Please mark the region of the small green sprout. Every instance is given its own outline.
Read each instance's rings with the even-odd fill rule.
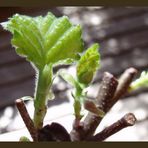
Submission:
[[[82,33],[80,25],[73,25],[66,16],[56,18],[53,14],[49,12],[46,16],[31,17],[23,15],[16,14],[6,22],[0,24],[4,27],[4,28],[12,33],[12,38],[11,42],[15,49],[17,54],[26,58],[33,66],[36,72],[36,85],[35,92],[33,98],[28,96],[23,97],[21,100],[34,100],[34,113],[33,122],[30,118],[24,105],[25,118],[23,118],[23,113],[21,114],[28,129],[34,141],[42,141],[46,139],[46,127],[43,128],[43,123],[47,110],[47,101],[53,99],[52,86],[54,78],[59,74],[63,79],[73,86],[74,90],[72,93],[72,96],[74,100],[74,105],[73,103],[75,117],[74,128],[74,135],[79,136],[75,138],[84,140],[83,135],[89,137],[91,141],[91,137],[90,133],[93,134],[93,126],[95,127],[101,120],[105,114],[104,110],[100,109],[98,104],[87,98],[87,89],[91,83],[97,71],[100,67],[100,53],[98,52],[99,46],[97,43],[94,44],[90,47],[83,53],[84,49],[84,43],[82,39]],[[100,104],[104,107],[111,106],[106,103],[113,103],[105,100],[109,98],[106,95],[110,97],[114,102],[114,97],[113,97],[117,84],[114,77],[114,80],[112,76],[108,79],[114,86],[109,84],[106,79],[105,82],[101,88],[105,87],[102,94],[98,97],[103,97]],[[89,122],[91,126],[85,131],[81,130],[84,134],[79,133],[79,129],[78,132],[75,127],[79,127],[81,118],[83,117],[82,111],[82,107],[95,114],[96,115],[88,118],[87,125]],[[137,89],[141,87],[148,87],[148,72],[145,71],[141,73],[141,76],[130,85],[129,91]],[[76,76],[69,74],[62,70],[58,71],[54,76],[53,69],[54,67],[60,64],[72,64],[75,62],[76,64]],[[118,94],[115,101],[125,92],[123,92],[129,85],[127,87],[127,80],[125,84],[122,83],[118,86],[121,87],[122,85],[122,89],[116,90]],[[20,142],[27,142],[31,140],[24,136],[20,138]],[[54,133],[58,133],[51,130],[51,137],[54,137],[52,140],[55,139]],[[45,128],[45,134],[42,135],[42,130]],[[20,113],[23,112],[20,107],[19,109]],[[49,131],[51,125],[48,125]],[[102,117],[98,119],[96,117]],[[57,126],[54,127],[56,130]],[[21,103],[19,101],[16,103]],[[89,131],[90,128],[92,131]]]
[[[81,113],[81,108],[85,101],[87,97],[86,94],[85,90],[89,85],[92,81],[95,74],[100,65],[100,55],[98,51],[99,46],[98,44],[94,44],[89,48],[88,48],[84,54],[81,57],[77,64],[76,69],[76,77],[75,79],[72,75],[62,72],[60,74],[65,81],[66,81],[74,87],[75,89],[74,93],[72,93],[72,95],[74,99],[74,109],[75,115],[77,119],[81,119],[83,116]],[[97,113],[97,114],[100,113],[98,110]],[[102,116],[102,112],[101,111],[101,116]]]
[[[43,121],[48,107],[46,107],[48,99],[52,99],[52,93],[51,88],[53,80],[53,67],[59,64],[69,64],[79,59],[79,54],[84,50],[83,43],[81,36],[82,33],[80,25],[75,25],[77,26],[72,25],[68,18],[69,17],[64,16],[57,19],[52,13],[48,13],[45,17],[40,16],[36,17],[31,17],[23,15],[16,14],[6,22],[1,24],[5,29],[11,32],[13,36],[11,42],[14,47],[15,47],[17,54],[26,58],[32,64],[36,71],[37,76],[36,77],[36,87],[34,95],[34,105],[35,109],[34,116],[34,124],[37,129],[42,129]]]
[[[21,137],[20,137],[19,141],[22,142],[30,142],[30,141],[27,137],[23,136]]]
[[[100,65],[100,54],[98,52],[99,45],[97,44],[92,45],[90,48],[89,47],[86,51],[84,55],[82,55],[77,65],[77,73],[78,81],[81,83],[86,85],[86,86],[91,82],[96,71]]]
[[[129,91],[132,91],[138,89],[142,87],[148,87],[148,71],[143,71],[140,76],[139,78],[132,82],[130,86]]]

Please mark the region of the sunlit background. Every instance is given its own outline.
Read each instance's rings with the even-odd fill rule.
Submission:
[[[101,68],[98,72],[94,80],[93,84],[88,90],[88,94],[91,99],[95,98],[97,94],[103,73],[103,72],[107,71],[113,74],[117,77],[127,68],[134,67],[139,70],[138,76],[142,70],[148,70],[148,7],[114,7],[64,7],[42,8],[27,8],[19,7],[10,8],[4,7],[6,8],[0,8],[0,22],[7,21],[7,19],[16,13],[24,14],[32,16],[45,15],[49,10],[57,16],[67,15],[74,24],[81,24],[83,31],[83,37],[85,41],[85,46],[86,48],[93,43],[96,42],[100,44],[101,62]],[[11,47],[10,41],[11,35],[0,27],[0,141],[17,141],[21,135],[29,135],[20,116],[17,111],[14,105],[14,100],[15,100],[24,96],[33,96],[35,83],[35,72],[31,65],[22,58],[16,55],[14,48]],[[135,126],[123,130],[107,139],[107,141],[141,141],[148,140],[148,89],[142,89],[126,96],[119,101],[106,116],[97,130],[98,131],[109,125],[122,117],[126,113],[130,112],[134,113],[138,120]],[[59,78],[56,78],[54,82],[53,90],[55,94],[55,99],[49,102],[49,108],[45,119],[46,123],[51,123],[53,120],[63,124],[68,131],[70,131],[72,127],[72,122],[74,118],[73,113],[73,101],[70,94],[71,94],[72,88]],[[26,102],[30,115],[33,116],[33,105],[31,101],[30,102]],[[67,70],[73,74],[75,71],[75,67],[70,67],[66,66]]]

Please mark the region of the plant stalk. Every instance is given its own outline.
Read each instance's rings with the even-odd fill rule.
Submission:
[[[48,81],[47,83],[48,77],[45,77],[44,73],[43,75],[43,70],[39,70],[37,82],[36,87],[35,96],[34,105],[35,109],[34,114],[34,124],[35,126],[38,130],[42,128],[43,126],[43,122],[45,115],[47,111],[47,98],[49,94],[50,85],[51,83],[49,85]],[[47,76],[49,76],[48,74]]]

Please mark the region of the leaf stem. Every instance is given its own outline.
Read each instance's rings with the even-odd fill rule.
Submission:
[[[39,72],[37,78],[38,78],[37,81],[35,95],[34,105],[35,109],[34,114],[34,124],[37,129],[41,129],[43,125],[43,121],[46,113],[47,111],[47,98],[50,92],[49,89],[50,89],[50,85],[51,83],[46,82],[48,81],[48,77],[45,76],[43,72],[43,70],[39,70]],[[50,74],[46,75],[49,76],[49,75]]]
[[[76,88],[74,98],[74,105],[73,103],[74,108],[75,118],[74,122],[73,127],[76,128],[79,126],[81,118],[82,118],[81,111],[81,105],[80,98],[81,100],[82,89],[80,88]]]

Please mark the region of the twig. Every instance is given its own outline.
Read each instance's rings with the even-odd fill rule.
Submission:
[[[105,72],[104,75],[99,91],[99,92],[96,99],[96,104],[98,108],[99,108],[106,113],[106,112],[108,109],[108,105],[111,101],[113,97],[118,83],[115,77],[111,74],[107,72]],[[84,126],[83,130],[82,128],[78,130],[73,129],[71,133],[71,137],[73,141],[85,140],[86,136],[91,136],[93,134],[101,120],[102,120],[102,117],[96,115],[92,113],[88,113],[84,121]]]
[[[116,89],[118,86],[118,80],[111,74],[107,72],[105,72],[104,75],[101,86],[100,87],[98,94],[96,98],[96,103],[99,107],[100,108],[106,113],[109,110],[110,104],[113,100],[113,97],[116,91]]]
[[[37,139],[37,131],[34,126],[34,124],[32,120],[29,115],[25,105],[22,99],[17,99],[15,102],[17,107],[24,122],[30,134],[34,141],[37,141],[38,137]]]
[[[129,113],[127,114],[119,120],[111,125],[107,127],[99,133],[94,136],[90,139],[88,140],[91,141],[102,141],[109,137],[110,136],[125,128],[129,126],[133,126],[135,124],[136,120],[135,116],[133,115],[135,114]]]
[[[114,96],[113,99],[112,103],[110,104],[110,108],[124,95],[127,93],[129,86],[131,83],[134,77],[137,73],[137,70],[136,69],[131,67],[132,68],[129,68],[126,70],[125,71],[120,77],[118,81],[119,83]]]
[[[129,68],[123,73],[118,82],[116,79],[113,75],[107,72],[104,73],[104,76],[100,87],[99,92],[96,98],[96,104],[98,107],[99,108],[106,113],[110,110],[113,105],[127,92],[128,88],[134,77],[137,72],[137,70],[133,68]],[[88,113],[84,121],[84,128],[80,130],[77,130],[77,131],[73,129],[71,133],[71,136],[73,141],[78,140],[85,140],[87,137],[87,139],[92,136],[100,122],[101,122],[102,118],[93,114],[94,113]],[[119,85],[118,83],[119,81]]]
[[[118,83],[115,77],[111,74],[107,72],[105,72],[104,75],[100,88],[98,94],[96,98],[96,104],[98,107],[99,108],[106,113],[109,109],[109,105],[112,101],[112,99],[116,90]],[[102,117],[99,117],[91,113],[89,113],[85,119],[84,122],[84,130],[87,131],[88,136],[94,133],[97,127],[101,121],[102,119]]]

